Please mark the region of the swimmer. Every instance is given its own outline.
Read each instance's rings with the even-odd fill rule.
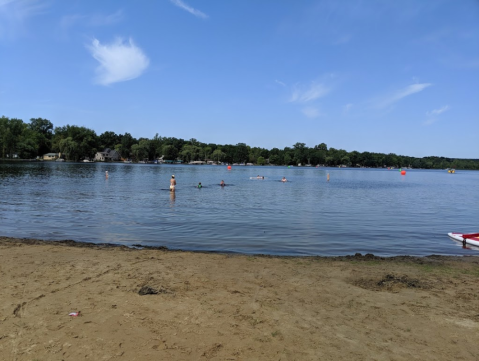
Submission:
[[[287,182],[287,180],[284,176],[281,181],[283,182]]]
[[[108,171],[105,171],[105,176],[107,180],[109,178],[109,174]]]
[[[200,181],[197,187],[198,188],[202,188],[202,185]]]
[[[221,186],[223,187],[227,185],[225,183],[224,180],[221,180],[220,185]]]
[[[170,180],[170,192],[175,192],[176,182],[175,177],[173,174]]]

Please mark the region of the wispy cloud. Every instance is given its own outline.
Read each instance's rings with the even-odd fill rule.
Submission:
[[[351,103],[349,103],[345,105],[343,109],[344,113],[348,113],[353,106],[353,104]]]
[[[429,110],[426,114],[429,116],[433,116],[438,115],[445,112],[446,111],[450,109],[449,105],[446,105],[438,109],[435,109],[429,112]]]
[[[99,26],[106,26],[114,24],[120,22],[123,18],[123,10],[119,10],[113,13],[105,15],[101,14],[85,15],[79,14],[69,15],[63,16],[60,23],[63,28],[69,28],[77,24],[94,27]]]
[[[437,121],[438,120],[437,116],[445,112],[450,109],[450,105],[446,105],[442,107],[441,108],[426,112],[426,114],[428,117],[428,119],[423,123],[426,125],[430,125]]]
[[[147,68],[149,64],[149,60],[140,48],[135,45],[131,39],[125,44],[122,39],[118,38],[113,43],[105,45],[101,44],[99,40],[95,39],[87,47],[91,54],[100,64],[96,70],[97,72],[96,83],[103,85],[107,85],[118,82],[127,81],[139,77]]]
[[[420,84],[412,84],[405,88],[398,91],[386,98],[375,102],[375,107],[380,108],[385,108],[410,95],[420,92],[433,84],[429,83],[422,83]]]
[[[47,3],[37,0],[0,0],[0,38],[4,37],[13,38],[27,30],[25,24],[28,19],[34,16],[40,15],[45,12],[48,7]]]
[[[278,80],[275,80],[276,83],[284,87],[286,87],[286,84],[285,83]]]
[[[179,0],[170,0],[171,2],[172,3],[178,7],[194,15],[197,17],[205,19],[209,16],[200,11],[184,3],[183,1]]]
[[[330,92],[330,89],[323,84],[314,81],[307,87],[302,87],[299,85],[295,85],[291,95],[290,102],[306,103],[317,99],[322,97],[326,95]]]
[[[306,107],[301,110],[304,115],[309,118],[316,118],[320,116],[321,115],[318,109],[314,107]]]

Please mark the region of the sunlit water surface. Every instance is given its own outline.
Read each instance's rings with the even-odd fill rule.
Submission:
[[[344,255],[359,252],[385,256],[398,255],[479,255],[477,250],[464,249],[447,237],[447,232],[479,233],[479,172],[461,170],[452,175],[443,170],[408,170],[404,177],[397,170],[288,167],[248,167],[234,166],[231,171],[224,166],[206,166],[170,165],[37,162],[33,163],[0,163],[0,236],[54,240],[72,239],[77,241],[131,245],[164,246],[173,249],[284,255]],[[178,182],[176,194],[169,194],[169,180],[174,173]],[[222,179],[228,185],[223,188],[218,185]],[[289,180],[286,184],[279,180],[284,176]],[[265,176],[264,180],[254,179],[258,175]],[[201,181],[203,189],[194,188]],[[326,181],[329,172],[331,181]]]

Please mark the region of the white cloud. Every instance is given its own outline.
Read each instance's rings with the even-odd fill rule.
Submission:
[[[445,112],[446,111],[450,109],[449,105],[446,105],[438,109],[435,109],[429,112],[429,111],[425,113],[429,116],[435,116]]]
[[[449,105],[446,105],[442,107],[441,108],[426,112],[426,114],[428,117],[428,119],[423,123],[426,125],[430,125],[434,123],[438,120],[437,116],[445,112],[450,109]]]
[[[316,82],[312,82],[310,86],[305,88],[301,88],[296,85],[293,90],[290,102],[294,102],[305,103],[312,101],[324,96],[331,91],[325,85]]]
[[[318,109],[314,107],[306,107],[301,110],[304,115],[309,118],[316,118],[320,116],[320,113]]]
[[[0,0],[0,37],[6,37],[13,38],[20,34],[24,33],[27,30],[25,25],[28,19],[34,16],[40,15],[44,13],[49,5],[38,0]]]
[[[149,60],[142,50],[135,45],[130,38],[128,43],[124,43],[122,39],[118,38],[111,44],[102,45],[96,38],[88,48],[92,55],[100,64],[96,70],[97,74],[96,82],[102,85],[108,85],[116,82],[127,81],[139,77],[147,68],[149,64]]]
[[[120,22],[123,18],[123,10],[119,10],[109,15],[98,14],[88,15],[83,15],[79,14],[63,16],[60,23],[63,28],[68,28],[73,26],[77,24],[94,27],[99,26],[105,26],[114,24]]]
[[[385,108],[410,95],[420,92],[433,84],[429,83],[422,83],[420,84],[412,84],[405,88],[398,91],[392,95],[385,99],[383,99],[378,102],[374,105],[378,108]]]
[[[184,3],[183,1],[179,0],[170,0],[173,4],[194,15],[197,17],[204,18],[205,20],[209,16],[200,11]]]
[[[286,87],[286,84],[278,80],[275,80],[276,83],[283,86],[284,87]]]

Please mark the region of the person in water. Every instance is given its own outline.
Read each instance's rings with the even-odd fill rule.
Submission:
[[[281,181],[283,182],[287,182],[287,180],[283,175],[283,177]]]
[[[176,182],[175,177],[173,174],[170,180],[170,192],[175,192]]]
[[[198,188],[202,188],[202,185],[200,181],[197,187]]]
[[[223,187],[227,185],[225,183],[224,180],[221,180],[220,185],[221,186]]]

